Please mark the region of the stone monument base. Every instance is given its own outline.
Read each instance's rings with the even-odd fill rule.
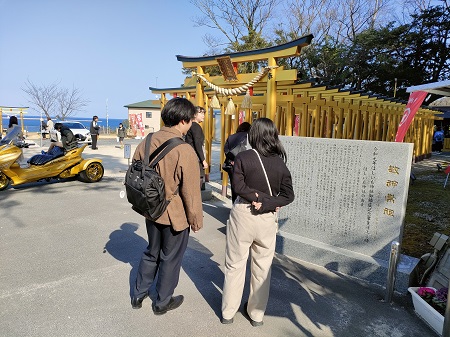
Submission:
[[[276,252],[282,254],[289,256],[314,264],[322,266],[328,269],[366,281],[375,284],[386,287],[389,264],[389,261],[383,260],[331,245],[294,234],[280,231],[277,236]],[[413,284],[415,277],[415,269],[420,259],[400,254],[395,283],[395,290],[402,294],[406,294],[410,285]]]

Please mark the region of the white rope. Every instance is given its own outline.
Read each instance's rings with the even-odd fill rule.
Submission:
[[[201,74],[194,72],[191,74],[200,78],[212,89],[217,92],[227,96],[235,95],[241,93],[245,92],[257,82],[266,74],[272,69],[278,68],[278,66],[268,66],[263,68],[253,79],[246,84],[242,86],[235,88],[223,88],[215,85],[209,81]]]

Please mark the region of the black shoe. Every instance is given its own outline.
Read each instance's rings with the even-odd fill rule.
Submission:
[[[234,318],[228,319],[222,318],[221,321],[222,324],[232,324],[234,322]]]
[[[157,305],[152,305],[152,308],[155,315],[162,315],[166,313],[167,313],[167,311],[173,310],[177,308],[182,304],[184,300],[184,296],[183,295],[179,295],[171,298],[167,306],[163,307],[155,306]]]
[[[133,309],[138,309],[142,308],[142,303],[145,298],[149,296],[147,294],[140,298],[134,297],[131,298],[131,304]]]
[[[245,317],[249,320],[252,326],[255,327],[262,326],[264,324],[263,321],[254,321],[249,315],[247,309],[248,302],[247,301],[244,305],[244,309],[243,313]]]

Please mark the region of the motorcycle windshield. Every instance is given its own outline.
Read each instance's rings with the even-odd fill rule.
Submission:
[[[9,144],[11,141],[16,140],[21,131],[21,127],[17,125],[15,125],[7,134],[7,135],[0,140],[0,145]]]

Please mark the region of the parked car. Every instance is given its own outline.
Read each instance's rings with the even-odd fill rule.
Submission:
[[[70,129],[73,133],[76,139],[80,142],[86,142],[89,144],[91,144],[92,139],[89,131],[83,124],[79,122],[69,121],[60,121],[57,123],[60,123],[64,125]],[[59,132],[53,129],[50,133],[51,135],[51,140],[54,141],[60,141],[61,138]]]

